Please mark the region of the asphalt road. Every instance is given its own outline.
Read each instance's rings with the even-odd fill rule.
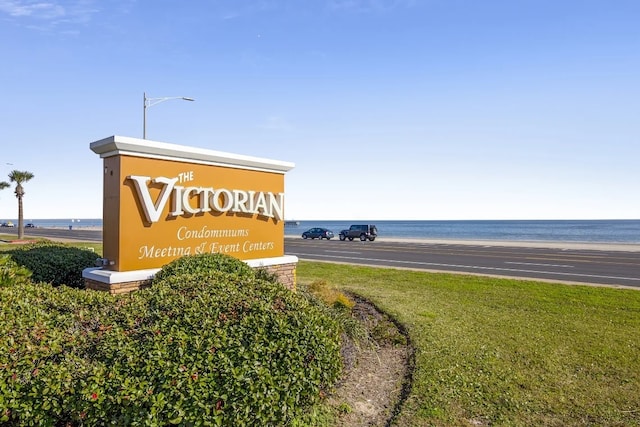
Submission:
[[[28,237],[39,237],[60,240],[69,240],[88,241],[93,242],[95,241],[102,242],[102,231],[100,230],[76,228],[71,230],[60,228],[61,229],[53,228],[30,228],[24,230],[25,236]],[[13,230],[8,233],[17,233],[17,230]],[[0,232],[5,233],[2,229]]]
[[[329,240],[304,240],[300,238],[285,238],[285,254],[297,256],[300,260],[311,260],[446,272],[466,273],[545,280],[550,281],[636,287],[640,289],[640,252],[632,251],[500,246],[486,245],[374,241],[370,242]]]
[[[534,247],[517,247],[479,244],[400,242],[377,240],[373,242],[326,240],[305,240],[295,237],[285,237],[285,254],[297,256],[300,260],[310,260],[434,271],[464,273],[512,277],[564,282],[622,286],[640,288],[640,251],[629,251],[598,249],[548,248]],[[102,230],[36,229],[25,229],[25,235],[31,237],[42,237],[60,240],[102,241]]]

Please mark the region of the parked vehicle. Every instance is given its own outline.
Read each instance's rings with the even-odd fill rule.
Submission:
[[[31,223],[27,223],[25,226],[25,228],[36,228],[35,224]]]
[[[5,227],[15,227],[14,223],[10,221],[6,222],[5,222],[0,226]]]
[[[321,228],[315,227],[317,228],[312,228],[302,233],[302,238],[305,239],[309,238],[313,239],[318,238],[321,240],[324,238],[328,240],[334,237],[334,233],[330,230],[325,228]]]
[[[351,241],[355,238],[358,238],[362,241],[374,241],[378,234],[376,226],[372,224],[358,224],[354,225],[351,225],[349,229],[340,231],[339,235],[339,239],[343,241],[347,239]]]

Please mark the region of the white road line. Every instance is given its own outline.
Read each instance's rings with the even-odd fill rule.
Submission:
[[[358,255],[362,254],[362,252],[344,251],[337,251],[325,250],[325,252],[330,253],[334,253],[351,254],[358,254]]]
[[[537,263],[517,262],[505,262],[505,264],[527,265],[534,266],[556,267],[567,268],[574,268],[574,266],[570,265],[563,265],[551,264]]]
[[[498,271],[505,271],[517,273],[528,273],[545,274],[578,277],[584,277],[608,279],[614,279],[636,281],[640,281],[640,277],[629,277],[613,276],[560,272],[559,272],[519,269],[465,265],[434,263],[407,261],[390,260],[386,259],[362,258],[343,257],[341,256],[323,255],[324,257],[329,258],[375,262],[383,262],[401,264],[440,267],[466,268],[475,270]],[[317,254],[294,253],[292,255],[316,257],[319,255]]]

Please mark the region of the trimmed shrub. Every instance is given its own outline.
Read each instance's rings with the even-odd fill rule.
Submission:
[[[201,254],[182,257],[177,259],[166,265],[155,275],[155,281],[159,281],[168,277],[212,271],[216,271],[231,274],[235,274],[251,278],[254,274],[254,270],[245,263],[233,257],[220,254]]]
[[[255,277],[258,279],[274,283],[280,283],[280,279],[277,274],[266,269],[261,267],[262,268],[258,268],[254,269]]]
[[[89,267],[93,267],[98,256],[92,251],[49,241],[41,241],[32,244],[28,244],[17,248],[9,252],[13,260],[18,264],[28,269],[32,272],[31,278],[33,282],[47,282],[54,286],[65,285],[77,288],[84,288],[84,280],[82,276],[82,270]]]
[[[243,271],[239,261],[223,255],[188,257],[166,268],[187,271],[177,275],[159,274],[152,287],[125,296],[32,284],[0,287],[0,307],[4,321],[0,327],[0,421],[13,425],[168,425],[273,426],[285,425],[317,400],[324,390],[334,384],[341,370],[339,327],[322,309],[277,284],[262,280]],[[211,265],[220,265],[229,269],[214,270]],[[200,261],[206,268],[197,268]]]
[[[27,282],[31,275],[31,271],[24,267],[19,266],[9,255],[2,255],[0,258],[0,286],[5,286],[12,285],[19,281],[22,282]]]

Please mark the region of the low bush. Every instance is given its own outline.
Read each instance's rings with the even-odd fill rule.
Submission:
[[[23,283],[27,281],[31,275],[31,271],[24,267],[19,266],[9,255],[2,255],[0,258],[0,286],[14,285],[17,281]]]
[[[94,251],[48,241],[37,241],[39,242],[24,245],[8,252],[16,263],[32,271],[31,279],[35,282],[47,282],[54,286],[65,285],[77,288],[84,288],[84,280],[82,276],[82,270],[89,267],[93,267],[98,257]]]
[[[321,308],[278,284],[256,278],[255,273],[244,270],[240,261],[220,254],[188,257],[170,264],[157,275],[151,288],[122,296],[35,284],[0,287],[0,311],[6,322],[0,323],[0,421],[12,425],[187,425],[254,426],[285,425],[316,401],[324,390],[335,382],[341,370],[339,324]]]
[[[231,274],[235,274],[246,277],[252,277],[255,271],[245,263],[229,256],[213,256],[210,254],[202,254],[200,255],[194,255],[180,258],[166,265],[156,274],[154,278],[156,282],[169,277],[173,277],[187,274],[202,273],[209,271],[216,271]]]

